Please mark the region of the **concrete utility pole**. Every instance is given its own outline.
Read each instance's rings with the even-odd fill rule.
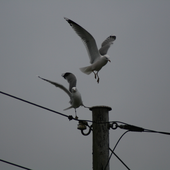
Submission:
[[[95,106],[90,108],[91,112],[92,110],[92,120],[95,122],[101,122],[99,123],[93,123],[93,170],[103,170],[105,167],[109,158],[109,131],[108,124],[106,123],[100,123],[103,122],[109,122],[109,113],[108,113],[111,109],[110,107],[104,106]],[[105,170],[109,170],[110,169],[109,164]]]

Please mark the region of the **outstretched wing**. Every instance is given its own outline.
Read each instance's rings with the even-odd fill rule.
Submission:
[[[67,73],[63,73],[62,76],[68,81],[69,85],[69,90],[71,93],[71,89],[74,87],[76,87],[76,84],[77,80],[74,74],[73,74],[69,72],[65,72]]]
[[[99,50],[100,54],[103,55],[107,54],[107,52],[110,47],[116,39],[116,36],[112,35],[110,36],[105,40],[103,42],[101,45],[101,48]]]
[[[99,53],[96,42],[92,35],[79,25],[73,21],[67,18],[63,18],[67,21],[82,40],[86,48],[90,59],[90,61],[91,65],[94,61],[100,57],[100,53]]]
[[[69,96],[71,99],[71,94],[69,90],[67,89],[62,85],[58,83],[51,81],[47,79],[41,78],[43,77],[38,76],[39,78],[52,84],[66,92]]]

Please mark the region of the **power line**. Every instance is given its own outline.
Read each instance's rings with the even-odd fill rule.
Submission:
[[[7,93],[0,91],[0,93],[5,95],[16,99],[21,101],[35,106],[49,111],[60,115],[66,117],[70,120],[73,120],[71,119],[77,120],[71,116],[66,115],[62,113],[58,112],[48,108],[34,103],[20,98]]]
[[[109,148],[109,149],[115,156],[127,169],[130,170],[130,168],[120,159],[116,153],[112,151],[113,150]]]
[[[72,115],[66,115],[62,113],[56,111],[40,105],[34,103],[29,101],[15,96],[1,91],[0,92],[2,94],[10,97],[21,101],[35,106],[41,108],[45,110],[48,110],[49,111],[57,114],[68,118],[70,120],[80,121],[85,122],[98,123],[102,124],[100,123],[110,123],[108,122],[96,122],[89,120],[82,120],[74,118],[73,117]]]
[[[115,129],[119,128],[118,127],[122,129],[131,131],[132,132],[145,132],[154,133],[158,133],[166,135],[170,135],[170,132],[166,132],[158,131],[147,129],[133,125],[123,122],[119,121],[115,121],[111,122],[112,124],[110,126],[111,128],[115,130]]]
[[[119,127],[119,128],[131,131],[139,132],[143,132],[158,133],[166,135],[170,135],[170,132],[165,132],[157,131],[153,130],[145,129],[144,128],[133,125],[131,125],[127,123],[119,121],[102,122],[96,122],[89,120],[80,120],[79,118],[79,120],[70,115],[66,115],[62,113],[56,111],[40,105],[34,103],[21,98],[15,96],[4,92],[0,91],[1,94],[14,98],[21,101],[35,106],[49,111],[57,114],[68,118],[70,120],[80,121],[85,122],[97,123],[101,124],[103,123],[107,123],[111,124],[108,126],[115,130],[116,129]]]
[[[114,151],[116,148],[118,144],[123,137],[128,131],[129,133],[129,130],[128,130],[124,132],[118,140],[113,149],[111,150],[110,148],[111,152],[111,153],[107,162],[103,170],[105,170],[107,167],[112,156],[113,153],[123,164],[124,166],[125,164],[125,167],[129,170],[130,170],[126,164],[114,153]]]
[[[70,120],[72,120],[84,122],[97,123],[102,124],[102,123],[106,124],[105,123],[109,124],[109,128],[112,128],[114,130],[118,128],[119,126],[119,128],[131,131],[138,132],[143,132],[158,133],[166,135],[170,135],[170,132],[164,132],[151,130],[142,128],[143,127],[134,126],[136,125],[131,125],[127,123],[121,121],[117,121],[101,122],[96,122],[89,120],[82,120],[74,118],[73,117],[72,115],[66,115],[62,113],[56,111],[40,105],[34,103],[21,98],[15,96],[4,92],[0,91],[1,94],[8,96],[21,101],[35,106],[49,111],[65,117],[66,117]]]
[[[13,163],[11,163],[11,162],[0,159],[0,161],[14,166],[24,169],[29,170],[33,170],[31,169],[26,167]]]
[[[157,133],[163,134],[166,135],[170,135],[170,133],[168,132],[155,131],[153,130],[145,129],[144,132]]]
[[[154,133],[158,133],[166,135],[170,135],[170,132],[164,132],[147,129],[140,127],[128,124],[128,123],[123,122],[119,121],[101,122],[102,121],[97,122],[89,120],[82,120],[74,118],[70,114],[69,116],[51,109],[48,108],[34,103],[20,98],[4,92],[0,91],[1,94],[8,96],[21,101],[35,106],[46,110],[57,114],[68,118],[69,120],[73,120],[78,121],[85,125],[85,126],[89,127],[89,132],[85,134],[83,131],[84,130],[81,130],[83,135],[88,135],[93,130],[92,125],[90,127],[87,122],[99,124],[108,124],[108,128],[110,129],[111,128],[114,130],[118,128],[126,130],[118,140],[113,150],[110,149],[112,153],[111,153],[107,163],[104,169],[105,170],[108,165],[109,162],[113,154],[118,158],[125,167],[129,170],[128,166],[116,155],[114,151],[118,144],[122,138],[126,133],[131,131],[132,132],[143,132]],[[27,169],[28,170],[30,170],[31,169],[6,161],[0,159],[0,161],[11,164],[12,165]]]
[[[131,169],[118,157],[118,154],[117,156],[115,152],[114,152],[118,144],[124,135],[128,132],[145,132],[154,133],[158,133],[166,135],[170,135],[170,133],[169,132],[153,131],[155,130],[144,129],[144,128],[132,125],[122,122],[118,121],[114,121],[110,123],[113,123],[109,125],[111,126],[110,127],[114,130],[118,128],[118,127],[122,129],[126,130],[121,136],[118,140],[116,144],[113,149],[113,150],[110,149],[112,153],[111,153],[109,158],[104,169],[105,170],[108,165],[111,158],[113,154],[117,157],[122,164],[129,170]]]

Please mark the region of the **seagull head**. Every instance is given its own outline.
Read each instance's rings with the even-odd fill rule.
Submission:
[[[104,55],[103,57],[108,61],[111,62],[111,60],[110,60],[108,55]]]
[[[77,89],[76,87],[72,87],[71,92],[74,93],[78,90]]]

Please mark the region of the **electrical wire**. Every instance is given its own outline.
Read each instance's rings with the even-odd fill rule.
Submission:
[[[2,94],[10,97],[21,101],[35,106],[43,109],[57,114],[68,118],[69,120],[82,121],[86,122],[84,121],[88,122],[101,124],[110,123],[108,122],[96,122],[89,120],[83,120],[75,118],[74,117],[70,115],[66,115],[62,113],[56,111],[40,105],[34,103],[21,98],[15,96],[1,91],[0,92]]]
[[[115,156],[116,158],[117,156],[117,160],[118,158],[120,162],[129,170],[131,169],[118,157],[118,155],[109,148],[109,149]]]
[[[14,166],[24,169],[28,170],[32,170],[31,169],[17,164],[9,162],[10,161],[7,161],[0,159],[0,161]]]
[[[112,150],[112,151],[106,164],[104,169],[102,170],[106,170],[107,167],[111,158],[114,153],[114,151],[116,148],[118,144],[124,135],[128,132],[130,131],[128,130],[124,132],[120,137]],[[120,158],[117,157],[117,154],[116,157],[120,160],[121,160],[121,162],[125,165],[125,167],[129,170],[130,170],[125,163],[124,163],[123,162]]]
[[[110,126],[111,128],[115,130],[116,129],[119,127],[119,128],[127,130],[127,132],[126,130],[118,140],[114,148],[113,149],[113,150],[110,149],[112,153],[111,153],[106,165],[104,169],[105,170],[108,165],[112,155],[114,154],[128,170],[130,170],[126,164],[116,155],[114,151],[116,148],[118,144],[124,135],[128,132],[145,132],[154,133],[158,133],[166,135],[170,135],[170,133],[169,132],[153,131],[155,130],[144,129],[144,128],[132,125],[122,122],[118,121],[113,121],[111,126],[110,124]]]
[[[35,106],[46,110],[57,114],[68,118],[70,120],[89,122],[94,123],[101,124],[105,124],[105,123],[109,124],[109,129],[110,127],[114,130],[118,128],[118,127],[125,130],[128,130],[124,132],[118,140],[113,150],[110,149],[112,152],[104,169],[105,170],[108,165],[109,162],[113,154],[120,160],[125,167],[129,170],[129,169],[125,163],[116,155],[114,151],[116,148],[118,144],[122,138],[126,133],[131,131],[132,132],[143,132],[154,133],[158,133],[166,135],[170,135],[170,132],[165,132],[157,131],[146,129],[136,126],[128,124],[124,122],[119,121],[101,122],[96,122],[89,120],[81,120],[76,118],[72,118],[74,117],[70,115],[69,116],[64,114],[48,108],[34,103],[20,98],[4,92],[0,91],[1,94],[8,96],[21,101]],[[0,159],[0,161],[2,161],[6,163],[8,163],[12,165],[16,166],[18,165]],[[88,124],[85,126],[91,127]],[[24,167],[20,166],[21,168],[26,168]],[[30,170],[31,169],[27,168],[26,169]]]
[[[73,118],[74,117],[70,115],[66,115],[62,113],[56,111],[40,105],[34,103],[21,98],[15,96],[1,91],[0,92],[2,94],[10,97],[21,101],[35,106],[49,111],[57,114],[68,118],[70,120],[81,121],[94,123],[99,124],[116,124],[116,127],[111,129],[117,129],[117,127],[131,131],[142,132],[159,133],[161,134],[170,135],[170,132],[164,132],[151,130],[142,128],[137,126],[131,125],[127,123],[121,121],[117,121],[101,122],[97,122],[89,120],[84,120]],[[118,125],[118,123],[122,124],[123,125]]]
[[[131,131],[136,132],[143,132],[154,133],[158,133],[166,135],[170,135],[170,132],[166,132],[158,131],[147,129],[133,125],[128,124],[124,122],[116,121],[114,122],[111,123],[115,123],[116,122],[117,126],[116,124],[116,128],[119,127],[119,128]],[[120,125],[117,124],[120,123]]]
[[[34,103],[20,98],[7,93],[0,91],[0,93],[5,95],[16,99],[21,101],[35,106],[49,111],[60,115],[66,117],[70,120],[73,120],[71,119],[77,120],[71,116],[66,115],[62,113],[58,112],[48,108]]]
[[[56,111],[40,105],[34,103],[29,101],[15,96],[1,91],[0,92],[2,94],[10,97],[21,101],[35,106],[43,109],[57,114],[68,118],[70,120],[80,121],[84,121],[94,123],[94,121],[88,120],[82,120],[75,118],[71,115],[66,115],[62,113]],[[109,123],[107,122],[95,122],[98,123]]]
[[[74,118],[70,115],[66,115],[62,113],[56,111],[40,105],[34,103],[21,98],[15,96],[4,92],[0,91],[1,94],[14,98],[21,101],[35,106],[49,111],[60,115],[66,117],[70,120],[72,120],[72,119],[76,121],[84,121],[88,122],[101,124],[110,123],[117,123],[115,124],[120,123],[124,125],[117,125],[117,127],[115,129],[118,127],[122,129],[126,129],[130,131],[148,132],[154,133],[158,133],[168,135],[170,135],[170,132],[164,132],[151,130],[142,128],[137,126],[131,125],[127,123],[119,121],[115,121],[103,122],[96,122],[89,120],[82,120]]]
[[[170,135],[170,133],[168,132],[155,131],[154,130],[144,129],[144,132],[157,133],[163,134],[166,135]]]

